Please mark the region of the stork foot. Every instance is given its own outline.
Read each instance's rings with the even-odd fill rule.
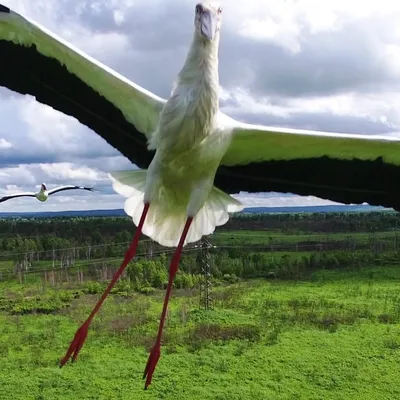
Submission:
[[[75,362],[82,347],[86,339],[88,334],[88,330],[90,323],[91,322],[87,320],[77,331],[64,357],[60,362],[60,367],[63,367],[70,358],[72,355],[72,362]]]
[[[144,388],[146,391],[148,387],[151,383],[153,374],[156,366],[160,357],[161,348],[160,347],[160,343],[156,342],[156,343],[151,350],[145,369],[143,377],[143,379],[146,378],[145,386]]]

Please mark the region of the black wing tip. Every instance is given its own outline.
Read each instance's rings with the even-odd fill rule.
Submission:
[[[0,5],[0,12],[6,13],[10,13],[10,9],[7,7],[1,4]]]
[[[97,190],[95,188],[91,187],[79,186],[74,187],[77,189],[88,190],[86,191],[96,192]]]

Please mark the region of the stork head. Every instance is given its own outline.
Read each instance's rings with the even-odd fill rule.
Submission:
[[[221,20],[222,8],[218,5],[205,2],[201,2],[196,5],[195,10],[195,28],[197,33],[207,41],[212,42],[217,35],[220,29],[221,24]]]
[[[46,191],[47,189],[45,183],[42,183],[41,186],[41,191]]]

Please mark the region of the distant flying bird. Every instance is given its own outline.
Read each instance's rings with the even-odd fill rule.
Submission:
[[[0,199],[0,203],[9,200],[13,198],[22,197],[34,197],[41,202],[45,202],[49,196],[58,192],[69,190],[76,190],[76,189],[92,191],[93,193],[93,188],[91,188],[80,186],[68,185],[55,188],[51,190],[47,190],[45,183],[42,183],[39,192],[35,193],[33,192],[27,192],[19,193],[12,195],[5,196]]]
[[[194,33],[189,52],[168,100],[158,97],[93,59],[38,24],[0,5],[0,85],[23,94],[31,94],[39,101],[76,118],[95,131],[139,167],[147,170],[117,172],[110,175],[115,190],[127,197],[124,208],[138,227],[132,244],[125,255],[123,263],[85,323],[79,328],[61,364],[65,364],[71,356],[75,361],[86,338],[91,321],[126,266],[134,256],[141,231],[149,237],[166,246],[178,246],[171,262],[169,280],[157,338],[145,369],[146,389],[150,383],[160,354],[161,337],[170,293],[183,245],[199,239],[227,221],[229,212],[242,210],[243,205],[226,193],[274,191],[316,196],[344,203],[364,203],[400,208],[398,185],[400,181],[400,139],[393,136],[355,135],[290,129],[248,124],[236,121],[219,110],[218,52],[221,22],[221,7],[200,2],[195,8]]]

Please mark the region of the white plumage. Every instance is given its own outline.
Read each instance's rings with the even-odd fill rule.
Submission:
[[[187,218],[187,197],[183,197],[178,184],[173,188],[158,187],[158,198],[152,201],[142,231],[146,235],[162,245],[172,247],[176,246]],[[211,234],[217,226],[225,224],[229,218],[229,213],[240,211],[244,207],[240,202],[213,186],[204,205],[196,215],[186,238],[185,244],[197,241],[203,236]],[[132,217],[134,224],[138,225],[143,210],[147,171],[142,169],[137,171],[121,171],[110,174],[114,190],[118,193],[128,198],[125,202],[124,211]]]
[[[203,12],[195,12],[195,30],[191,46],[183,67],[178,76],[170,97],[162,109],[155,131],[148,140],[148,147],[156,153],[147,171],[139,171],[112,173],[113,189],[129,198],[125,203],[125,212],[133,218],[134,223],[138,225],[145,203],[149,203],[150,207],[142,229],[143,233],[164,246],[177,246],[188,215],[194,219],[185,240],[185,244],[199,240],[204,235],[212,234],[216,226],[225,224],[229,217],[228,213],[243,210],[242,203],[213,186],[214,176],[222,158],[229,146],[231,138],[229,133],[221,128],[218,117],[219,107],[218,50],[221,13],[218,6],[203,6]],[[209,26],[210,38],[205,38],[201,31],[203,26]]]

